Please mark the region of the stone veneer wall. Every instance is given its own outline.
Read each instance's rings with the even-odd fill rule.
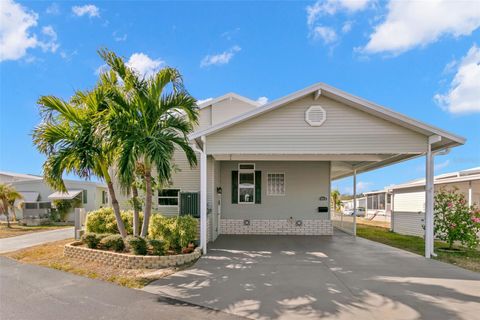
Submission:
[[[250,220],[250,225],[244,225],[244,219],[220,219],[220,234],[254,234],[263,235],[261,234],[270,235],[333,235],[333,228],[331,220],[322,219],[308,220],[302,220],[302,226],[297,226],[294,220],[287,219],[281,220]]]
[[[191,262],[197,259],[201,256],[201,252],[200,248],[196,248],[193,253],[164,256],[143,256],[92,249],[80,246],[81,242],[75,242],[64,246],[64,255],[67,257],[81,259],[87,261],[95,261],[107,265],[111,265],[119,268],[130,269],[153,269],[178,266]]]

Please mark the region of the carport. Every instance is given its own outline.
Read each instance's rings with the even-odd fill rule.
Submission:
[[[353,176],[354,198],[356,194],[356,175],[421,156],[426,157],[426,210],[425,255],[428,259],[433,251],[433,193],[434,155],[445,153],[451,148],[463,144],[465,139],[324,84],[319,83],[223,122],[193,133],[190,137],[200,155],[200,203],[201,245],[205,254],[207,247],[207,211],[212,213],[212,226],[213,240],[220,234],[303,234],[328,235],[332,233],[332,225],[354,235],[356,234],[356,220],[354,215],[349,222],[342,216],[336,216],[330,209],[330,185],[332,180]],[[315,166],[315,173],[300,180],[302,164]],[[290,194],[284,190],[300,190],[304,192],[301,204],[293,202],[300,196]],[[289,175],[295,177],[293,185],[289,185]],[[312,185],[315,178],[317,185],[313,192]],[[271,190],[284,192],[270,194]]]
[[[253,319],[382,319],[475,319],[480,311],[480,274],[457,267],[368,240],[354,237],[337,231],[334,236],[269,236],[247,235],[222,235],[210,246],[208,254],[201,257],[193,267],[147,285],[144,290],[196,305],[226,312]]]

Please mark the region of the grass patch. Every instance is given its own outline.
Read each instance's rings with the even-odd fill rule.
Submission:
[[[53,230],[70,227],[71,226],[41,225],[43,226],[26,226],[15,224],[11,224],[10,228],[7,227],[7,224],[2,223],[0,226],[0,239],[5,238],[13,237],[26,234],[45,231]]]
[[[64,256],[63,252],[65,244],[73,242],[73,238],[49,243],[5,254],[3,255],[23,263],[38,265],[94,279],[98,279],[118,284],[125,287],[134,288],[141,288],[153,281],[174,273],[181,268],[149,269],[123,269],[105,265],[95,262],[88,262],[78,259],[69,258]],[[181,267],[183,270],[186,266]]]
[[[424,255],[424,239],[416,236],[403,235],[392,232],[388,228],[367,225],[357,224],[357,235],[361,237],[388,245],[421,255]],[[437,250],[434,252],[438,255],[435,259],[456,265],[463,268],[471,270],[476,272],[480,272],[480,250],[470,249],[458,246],[454,247],[462,250],[458,252],[444,252]],[[435,249],[449,247],[446,243],[438,241],[435,241]]]

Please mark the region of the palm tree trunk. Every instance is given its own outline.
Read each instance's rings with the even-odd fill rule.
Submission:
[[[8,201],[6,199],[2,199],[3,207],[4,214],[6,215],[7,225],[8,228],[12,227],[10,225],[9,216],[8,207],[9,209]]]
[[[112,204],[113,209],[117,224],[118,229],[120,234],[124,239],[127,235],[126,231],[125,226],[121,217],[120,209],[113,184],[109,173],[107,168],[103,168],[103,172],[105,180],[106,181],[109,194]]]
[[[150,168],[146,168],[145,173],[146,196],[145,202],[145,206],[143,223],[142,227],[141,236],[144,237],[147,235],[152,206],[152,191],[151,176],[151,172]]]
[[[133,207],[133,235],[138,237],[139,233],[139,220],[138,201],[138,190],[134,183],[131,188],[132,189]]]

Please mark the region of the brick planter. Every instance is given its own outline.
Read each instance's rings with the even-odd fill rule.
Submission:
[[[82,242],[74,242],[64,246],[64,256],[71,258],[81,259],[87,261],[92,261],[120,268],[129,269],[155,269],[168,267],[179,266],[193,261],[197,259],[201,256],[201,248],[196,248],[193,253],[164,256],[145,256],[114,252],[88,248],[80,246]]]

